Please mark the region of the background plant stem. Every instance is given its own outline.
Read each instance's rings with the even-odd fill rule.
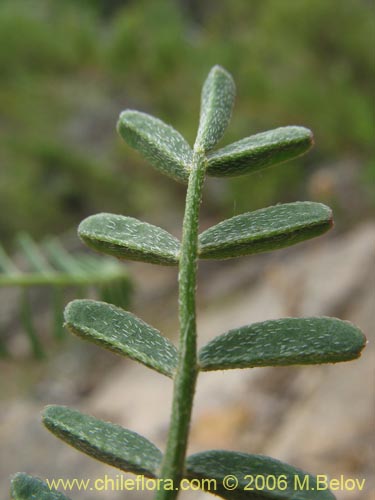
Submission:
[[[201,153],[195,153],[187,191],[179,268],[179,318],[180,328],[178,365],[174,380],[174,386],[171,421],[168,437],[166,450],[160,477],[173,480],[174,488],[178,485],[182,477],[188,440],[190,422],[197,375],[196,310],[196,283],[199,212],[205,173],[205,156]],[[169,491],[161,489],[155,496],[155,500],[172,500],[178,497],[178,490]]]

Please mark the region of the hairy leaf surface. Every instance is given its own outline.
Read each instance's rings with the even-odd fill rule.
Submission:
[[[108,303],[91,300],[75,300],[67,305],[64,315],[66,326],[75,334],[82,338],[95,343],[114,352],[131,358],[172,378],[177,364],[177,351],[174,345],[158,331],[131,313]]]
[[[214,493],[222,498],[230,500],[333,500],[336,499],[329,490],[317,490],[317,484],[315,478],[299,469],[269,457],[258,455],[252,455],[238,452],[215,450],[195,454],[187,458],[186,465],[187,477],[201,479],[207,478],[216,480],[217,488]],[[265,487],[261,482],[261,489],[257,489],[254,483],[250,484],[250,476],[263,476],[265,480]],[[233,478],[226,483],[229,487],[235,483],[233,477],[238,480],[238,486],[230,492],[224,485],[227,475]],[[281,488],[277,488],[277,479],[281,476],[286,477],[286,482],[281,484]],[[304,488],[298,487],[299,484],[305,484]],[[251,487],[255,489],[246,489]],[[297,479],[302,483],[298,483]]]
[[[313,137],[311,131],[307,128],[296,126],[288,126],[250,136],[212,153],[208,157],[208,161],[207,174],[213,176],[237,176],[247,174],[280,163],[293,159],[305,153],[313,145]]]
[[[187,183],[189,176],[189,172],[192,162],[192,150],[184,138],[172,127],[166,124],[159,119],[142,112],[131,110],[127,110],[121,113],[118,123],[118,131],[122,138],[132,147],[137,150],[155,166],[160,171],[164,174],[180,182]]]
[[[17,500],[70,500],[67,496],[55,490],[53,490],[44,482],[40,479],[23,473],[18,473],[12,478],[10,493],[12,499]]]
[[[179,241],[166,231],[156,226],[140,221],[135,218],[105,213],[101,213],[89,217],[82,221],[78,229],[78,233],[81,238],[87,245],[95,250],[124,259],[140,261],[165,265],[176,265],[178,262],[178,257],[180,246]]]
[[[43,413],[43,423],[52,433],[75,448],[102,462],[106,463],[127,472],[132,472],[136,474],[142,474],[148,477],[155,477],[161,461],[162,455],[159,449],[144,437],[132,431],[125,429],[118,425],[103,421],[64,406],[47,406]]]
[[[232,76],[220,66],[214,66],[211,70],[205,82],[202,90],[201,103],[200,119],[196,142],[195,149],[206,151],[210,150],[220,141],[226,129],[231,117],[235,94],[235,85]]]
[[[320,203],[308,202],[296,202],[288,204],[278,205],[242,214],[226,220],[204,231],[199,237],[199,257],[206,259],[223,259],[280,249],[320,235],[332,227],[332,212],[328,207]]]
[[[366,343],[366,339],[360,330],[349,322],[336,319],[323,317],[324,318],[288,318],[261,322],[235,329],[215,338],[200,350],[199,357],[202,371],[212,370],[266,366],[331,363],[352,360],[359,356]]]

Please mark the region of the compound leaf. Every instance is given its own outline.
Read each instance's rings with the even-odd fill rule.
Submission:
[[[140,221],[135,218],[105,213],[101,213],[89,217],[82,221],[78,228],[78,233],[81,238],[87,245],[95,250],[124,259],[140,261],[165,265],[176,265],[178,262],[178,257],[180,246],[180,242],[166,231],[156,226]]]
[[[189,479],[212,479],[216,481],[216,488],[214,492],[210,487],[212,493],[229,500],[334,500],[335,498],[331,492],[323,486],[318,488],[317,479],[301,470],[269,457],[228,451],[213,450],[195,454],[189,457],[186,462],[186,474]],[[251,477],[257,478],[257,481],[251,481]]]
[[[118,425],[103,421],[64,406],[53,406],[46,407],[43,413],[43,423],[53,434],[80,451],[87,454],[96,459],[125,471],[144,475],[148,477],[156,477],[162,458],[162,453],[155,445],[142,436]]]
[[[31,306],[29,289],[35,287],[49,287],[51,291],[50,295],[53,320],[53,328],[56,338],[62,339],[65,333],[62,327],[62,320],[64,289],[68,287],[75,287],[80,288],[87,286],[95,288],[100,297],[122,307],[127,307],[129,303],[131,294],[131,285],[129,276],[126,268],[122,263],[111,257],[71,253],[66,250],[59,239],[51,237],[38,244],[26,233],[20,233],[16,238],[21,253],[22,261],[25,265],[23,269],[19,269],[0,244],[0,287],[19,287],[21,292],[20,297],[20,317],[29,341],[32,352],[36,358],[43,358],[46,354],[33,322],[34,310]],[[7,347],[7,342],[0,342],[0,357],[8,352]],[[8,341],[9,334],[3,335]]]
[[[180,182],[187,183],[189,176],[189,172],[192,162],[192,150],[189,145],[185,140],[175,129],[156,118],[145,113],[132,110],[125,110],[120,116],[117,127],[120,135],[130,146],[137,150],[155,166],[159,170],[166,175]]]
[[[199,357],[201,368],[203,371],[238,368],[247,368],[259,366],[276,366],[302,364],[309,364],[332,363],[351,360],[359,357],[366,343],[366,339],[361,331],[351,323],[334,318],[288,318],[257,323],[232,330],[215,338],[200,350]]]
[[[278,205],[242,214],[226,220],[204,231],[199,237],[199,257],[206,259],[225,259],[283,248],[320,235],[332,227],[332,212],[328,207],[320,203],[308,202],[296,202],[288,204]]]
[[[208,151],[212,149],[219,141],[222,137],[230,120],[235,96],[235,85],[232,76],[220,66],[216,65],[211,70],[205,82],[202,90],[201,103],[200,119],[195,148],[199,150]]]
[[[65,324],[74,334],[86,340],[90,341],[121,355],[129,357],[167,376],[172,377],[177,364],[177,351],[174,345],[158,331],[134,315],[118,307],[102,302],[84,299],[70,302],[64,311]]]
[[[22,473],[17,473],[13,478],[11,482],[10,494],[12,499],[17,500],[70,500],[69,498],[56,490],[52,489],[44,482],[38,478]]]
[[[312,133],[309,129],[298,126],[288,126],[250,136],[216,151],[208,156],[207,174],[211,176],[237,176],[246,174],[283,162],[290,160],[303,154],[313,145],[313,137]]]

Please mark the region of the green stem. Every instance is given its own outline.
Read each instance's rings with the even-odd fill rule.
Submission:
[[[21,301],[21,321],[28,337],[33,354],[36,359],[45,359],[45,352],[42,344],[38,337],[36,330],[32,321],[32,313],[27,292],[27,290],[22,290]]]
[[[51,295],[53,315],[53,330],[55,339],[59,341],[63,340],[65,336],[65,331],[63,325],[64,321],[63,312],[64,308],[63,304],[64,298],[63,290],[59,287],[56,286],[51,288]]]
[[[179,355],[178,365],[174,380],[174,386],[171,421],[165,454],[161,472],[161,478],[173,481],[173,490],[160,489],[155,496],[155,500],[174,500],[178,495],[178,486],[183,474],[196,381],[198,372],[197,365],[196,320],[196,306],[195,302],[197,265],[199,212],[205,173],[205,156],[200,153],[195,153],[187,191],[179,267],[179,320],[180,324]]]

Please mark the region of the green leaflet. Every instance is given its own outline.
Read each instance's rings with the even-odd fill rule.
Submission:
[[[213,493],[225,499],[234,500],[335,500],[334,496],[328,489],[317,489],[316,478],[300,470],[282,462],[265,456],[218,450],[213,450],[193,455],[187,458],[186,465],[187,478],[207,479],[216,479],[217,490]],[[231,476],[227,484],[229,487],[234,484],[235,477],[238,481],[238,487],[230,491],[223,486],[226,476]],[[260,489],[256,490],[256,486],[250,477],[263,476],[265,480],[263,485],[262,481],[258,479],[256,484],[260,484]],[[303,488],[298,486],[304,484]]]
[[[276,366],[300,364],[309,364],[332,363],[351,360],[359,357],[366,343],[366,339],[360,330],[349,322],[336,319],[323,317],[324,318],[288,318],[261,322],[235,329],[217,337],[201,349],[199,356],[201,368],[203,371],[238,368],[247,368],[259,366]]]
[[[131,217],[104,213],[100,213],[89,217],[82,221],[78,228],[78,233],[80,237],[87,245],[95,250],[124,259],[133,260],[165,265],[176,265],[178,262],[178,257],[180,245],[179,241],[166,231],[156,226],[143,222]]]
[[[209,155],[208,160],[207,174],[211,176],[237,176],[242,175],[283,162],[290,160],[303,154],[313,145],[313,136],[311,131],[307,128],[296,126],[287,126],[264,132],[248,137],[227,146]]]
[[[107,303],[90,300],[75,300],[67,305],[64,315],[66,326],[75,334],[84,339],[95,343],[118,354],[129,357],[172,378],[177,364],[177,351],[174,345],[157,330],[153,328],[131,313]]]
[[[35,242],[28,233],[24,232],[20,232],[17,236],[18,243],[31,267],[41,274],[47,274],[55,272],[45,256],[40,250],[39,246]]]
[[[156,477],[162,457],[160,450],[143,436],[114,424],[103,421],[64,406],[47,406],[43,413],[43,423],[52,433],[75,448],[102,462],[106,463],[127,472],[132,472],[136,474],[142,474],[148,477]]]
[[[15,500],[70,500],[68,497],[55,490],[51,490],[47,484],[38,478],[22,473],[17,473],[12,479],[10,491],[11,498]]]
[[[121,113],[117,126],[119,134],[127,143],[130,146],[137,150],[155,166],[159,170],[166,175],[180,182],[187,183],[189,176],[189,172],[192,162],[192,150],[186,141],[175,129],[156,118],[145,113],[131,110],[126,110]]]
[[[330,229],[333,223],[331,209],[322,204],[311,202],[297,202],[288,204],[278,205],[239,215],[221,222],[203,232],[199,237],[199,257],[206,259],[225,259],[283,248],[320,235]]]
[[[232,76],[220,66],[216,65],[211,70],[205,82],[202,91],[201,102],[200,121],[195,146],[195,150],[209,151],[220,141],[230,121],[235,95],[235,85]]]

